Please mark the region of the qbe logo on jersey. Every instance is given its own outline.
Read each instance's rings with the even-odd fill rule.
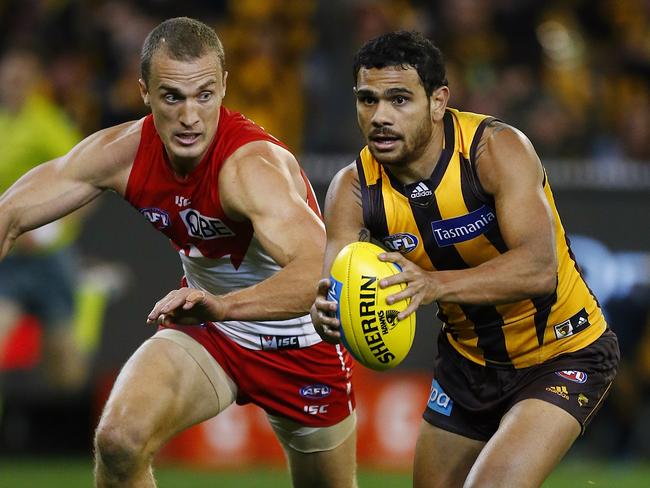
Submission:
[[[235,236],[234,232],[228,228],[222,220],[217,218],[205,216],[193,209],[186,209],[178,213],[185,225],[190,236],[206,240]]]
[[[444,391],[435,379],[432,382],[431,391],[427,406],[432,410],[446,416],[450,416],[453,408],[453,401]]]

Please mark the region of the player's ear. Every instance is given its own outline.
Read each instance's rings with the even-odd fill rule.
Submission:
[[[150,107],[150,99],[148,89],[146,84],[144,80],[140,78],[138,81],[141,96],[145,105]]]
[[[441,86],[433,91],[430,98],[430,109],[431,119],[434,121],[439,121],[443,118],[447,105],[449,98],[449,90],[447,86]]]

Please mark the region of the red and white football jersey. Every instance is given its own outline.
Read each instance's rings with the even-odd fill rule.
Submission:
[[[220,168],[226,159],[241,146],[254,141],[268,141],[283,147],[282,143],[242,115],[222,107],[216,134],[206,154],[196,169],[182,180],[171,170],[162,141],[156,131],[151,114],[145,117],[139,146],[128,181],[125,198],[146,217],[151,224],[169,238],[179,253],[188,285],[218,295],[254,285],[277,272],[281,268],[263,249],[256,238],[250,221],[238,222],[228,218],[221,206],[218,181]],[[258,321],[252,322],[226,321],[216,324],[227,336],[242,346],[253,349],[275,348],[269,338],[290,336],[293,347],[304,347],[320,342],[308,315],[302,317],[279,321]],[[303,173],[308,193],[308,205],[320,216],[318,205],[309,181]]]

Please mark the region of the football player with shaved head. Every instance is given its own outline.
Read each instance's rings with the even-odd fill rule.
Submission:
[[[227,79],[224,51],[217,34],[207,25],[187,17],[164,20],[148,35],[142,47],[140,93],[151,114],[141,119],[102,130],[86,138],[66,155],[38,166],[18,180],[0,199],[0,257],[5,255],[19,234],[57,219],[92,201],[104,191],[115,191],[136,208],[152,225],[168,237],[179,254],[184,270],[184,287],[169,293],[153,307],[147,322],[160,326],[158,332],[135,352],[119,374],[99,422],[95,438],[96,484],[102,487],[155,487],[151,464],[156,451],[174,434],[224,411],[230,404],[251,402],[263,408],[287,454],[294,487],[355,488],[355,403],[350,382],[350,358],[340,345],[324,343],[314,329],[309,314],[324,252],[325,232],[313,190],[295,158],[283,144],[242,115],[223,107]]]

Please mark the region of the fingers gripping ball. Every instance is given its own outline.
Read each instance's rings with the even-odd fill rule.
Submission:
[[[407,286],[403,283],[383,289],[379,287],[379,280],[400,272],[400,267],[393,263],[380,261],[377,256],[385,251],[378,246],[367,242],[354,242],[344,247],[334,260],[330,273],[331,286],[328,293],[328,298],[338,302],[337,317],[341,324],[342,339],[345,346],[354,357],[365,366],[375,370],[385,370],[395,367],[406,357],[412,345],[415,332],[415,313],[399,322],[396,315],[408,306],[408,299],[390,305],[386,304],[386,297],[399,292]]]

